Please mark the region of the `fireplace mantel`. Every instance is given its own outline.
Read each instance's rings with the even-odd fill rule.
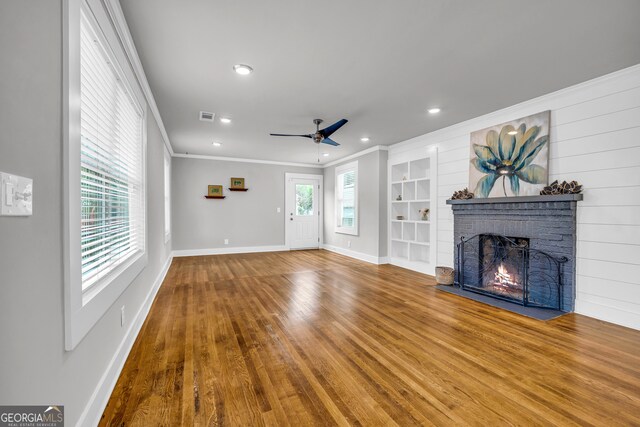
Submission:
[[[454,200],[450,199],[446,201],[447,204],[452,205],[488,204],[517,203],[546,202],[578,201],[583,200],[583,194],[566,194],[564,195],[540,195],[532,196],[510,197],[482,198],[476,198],[460,200]]]

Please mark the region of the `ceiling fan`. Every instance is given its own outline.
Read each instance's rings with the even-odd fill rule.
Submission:
[[[322,143],[334,146],[338,146],[341,145],[328,137],[330,136],[349,121],[346,119],[342,119],[331,125],[321,130],[319,129],[319,125],[324,121],[321,119],[314,119],[313,122],[317,128],[316,132],[312,134],[276,134],[272,133],[271,136],[292,136],[303,137],[312,139],[317,144]]]

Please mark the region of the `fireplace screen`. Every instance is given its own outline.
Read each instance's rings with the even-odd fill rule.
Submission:
[[[562,265],[568,260],[564,258],[557,258],[543,252],[530,248],[530,241],[526,238],[504,236],[492,234],[480,234],[467,239],[463,238],[458,245],[458,258],[457,283],[462,289],[521,304],[527,306],[562,309]]]

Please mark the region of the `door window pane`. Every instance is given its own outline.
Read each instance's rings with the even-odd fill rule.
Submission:
[[[295,202],[296,206],[296,215],[301,216],[309,216],[313,215],[313,184],[296,184],[295,188],[296,192],[296,198]]]

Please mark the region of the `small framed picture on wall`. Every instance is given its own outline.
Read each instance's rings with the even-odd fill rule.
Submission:
[[[208,194],[206,194],[210,197],[216,197],[223,196],[223,186],[221,185],[208,185]]]
[[[245,187],[245,179],[243,178],[236,178],[232,177],[230,180],[230,185],[231,189],[244,189]]]

